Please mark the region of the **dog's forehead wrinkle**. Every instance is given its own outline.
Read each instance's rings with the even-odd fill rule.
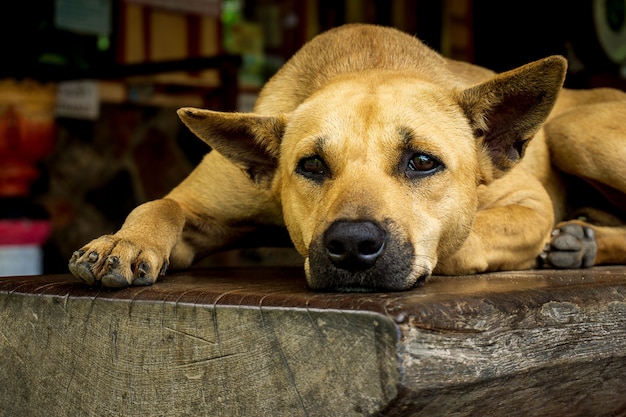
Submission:
[[[406,146],[407,145],[413,140],[413,133],[412,129],[404,125],[397,128],[398,132],[402,140],[402,144]]]
[[[318,155],[323,156],[323,155],[325,151],[326,144],[328,141],[328,137],[326,136],[318,136],[315,141],[314,144],[314,148],[313,146],[314,152]]]
[[[435,141],[431,135],[424,133],[420,133],[413,129],[406,127],[400,127],[399,129],[401,149],[404,150],[422,150],[426,151],[429,149],[422,149],[425,148],[430,148]]]

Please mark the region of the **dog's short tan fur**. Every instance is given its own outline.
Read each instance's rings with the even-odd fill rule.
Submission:
[[[274,229],[286,227],[293,243],[305,260],[306,277],[311,288],[327,290],[406,290],[431,274],[468,274],[486,271],[533,268],[540,264],[570,268],[605,263],[626,263],[626,229],[620,216],[626,206],[626,93],[614,90],[561,90],[566,64],[562,57],[550,57],[498,75],[482,68],[442,58],[417,40],[394,29],[351,24],[322,34],[303,47],[265,86],[252,114],[224,113],[188,108],[178,111],[185,125],[213,148],[196,170],[166,197],[137,207],[118,233],[92,241],[74,254],[69,265],[72,272],[89,283],[115,287],[152,284],[168,265],[183,269],[210,252],[250,244],[273,244]],[[564,222],[572,209],[568,188],[579,189],[578,180],[598,194],[584,203],[597,208],[586,212],[587,221]]]

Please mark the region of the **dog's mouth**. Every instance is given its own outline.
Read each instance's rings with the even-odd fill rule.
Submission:
[[[408,282],[408,280],[404,286],[398,286],[394,285],[390,286],[384,285],[373,285],[375,286],[367,285],[366,286],[360,285],[353,285],[341,286],[334,288],[317,289],[317,291],[327,292],[350,293],[369,293],[388,292],[407,291],[422,286],[430,275],[430,273],[424,273],[415,280]]]
[[[389,224],[381,225],[374,221],[364,220],[340,220],[332,223],[319,238],[312,243],[309,249],[307,276],[309,286],[313,289],[321,291],[359,292],[401,291],[410,289],[424,281],[431,273],[430,269],[424,268],[415,279],[414,264],[415,252],[412,244],[399,238],[394,234],[389,232]]]

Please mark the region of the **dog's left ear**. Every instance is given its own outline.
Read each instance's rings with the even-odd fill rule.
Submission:
[[[552,56],[495,76],[489,80],[459,92],[458,101],[470,121],[476,137],[482,140],[482,147],[493,164],[494,169],[492,174],[494,178],[500,177],[520,161],[529,141],[545,121],[553,107],[564,80],[567,64],[565,58],[558,56]]]
[[[266,116],[250,113],[230,113],[191,108],[182,108],[177,111],[180,118],[191,131],[219,153],[241,168],[257,183],[272,177],[277,166],[281,140],[286,122],[286,116]]]

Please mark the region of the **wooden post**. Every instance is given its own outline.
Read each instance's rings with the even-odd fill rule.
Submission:
[[[114,291],[88,288],[69,275],[0,278],[0,415],[16,417],[59,416],[310,416],[565,415],[569,416],[618,415],[626,409],[626,267],[611,267],[572,271],[528,271],[460,277],[433,277],[422,287],[402,293],[350,294],[315,293],[307,289],[300,268],[222,269],[173,273],[153,286]]]

